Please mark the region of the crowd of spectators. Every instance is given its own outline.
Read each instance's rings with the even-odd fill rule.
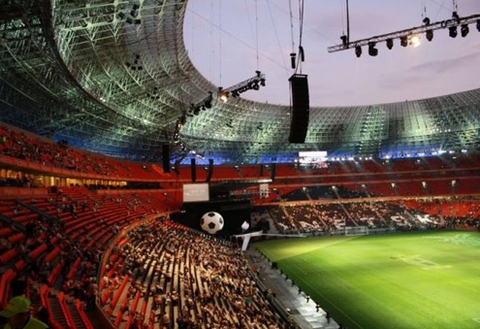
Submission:
[[[123,298],[132,297],[140,290],[143,306],[133,305],[134,301],[130,298],[130,305],[117,306],[114,310],[110,310],[113,319],[136,322],[136,328],[148,328],[156,322],[163,328],[172,328],[175,323],[181,328],[199,328],[226,329],[236,328],[259,329],[281,329],[286,328],[279,316],[274,313],[268,299],[257,285],[255,278],[240,250],[227,242],[210,237],[165,220],[148,227],[141,226],[129,233],[129,242],[114,251],[113,261],[107,266],[117,270],[103,278],[101,285],[104,290],[117,289],[125,277],[130,278]],[[105,309],[112,307],[111,300],[105,302]],[[119,265],[119,259],[125,260]]]
[[[262,212],[267,213],[280,233],[329,233],[341,231],[346,227],[366,226],[370,229],[395,229],[406,230],[443,227],[448,225],[447,221],[442,221],[442,216],[437,213],[428,213],[407,205],[402,201],[365,201],[358,202],[326,203],[307,204],[303,203],[296,204],[262,207]],[[475,216],[470,218],[480,218],[480,209]],[[479,210],[480,203],[474,203]],[[464,217],[463,222],[468,219]],[[473,215],[474,211],[469,213]]]
[[[40,301],[41,289],[60,291],[70,298],[81,301],[89,308],[94,306],[97,293],[97,277],[100,261],[105,248],[111,239],[123,228],[149,215],[154,216],[161,208],[161,200],[150,194],[140,195],[127,193],[113,196],[95,194],[83,188],[62,189],[45,197],[17,199],[0,199],[0,213],[3,219],[0,224],[0,305],[5,305],[11,296],[12,290],[8,288],[8,282],[25,282],[28,289],[28,295],[37,306]]]

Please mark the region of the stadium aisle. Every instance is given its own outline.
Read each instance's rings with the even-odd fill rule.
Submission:
[[[267,289],[271,289],[272,293],[282,308],[294,316],[296,323],[303,329],[321,329],[319,328],[336,329],[340,327],[332,319],[327,320],[325,311],[320,308],[317,312],[316,303],[311,300],[307,301],[305,294],[302,291],[299,295],[299,290],[297,286],[292,284],[291,280],[285,280],[285,276],[281,274],[278,269],[272,268],[272,264],[262,255],[255,249],[250,247],[247,251],[246,254],[251,264],[256,266],[260,278]]]

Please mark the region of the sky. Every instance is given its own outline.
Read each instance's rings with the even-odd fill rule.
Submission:
[[[470,24],[470,33],[463,39],[459,33],[455,39],[448,36],[448,29],[435,30],[432,43],[423,38],[420,47],[401,47],[398,40],[394,40],[394,47],[389,51],[384,43],[377,43],[378,56],[370,57],[365,46],[361,58],[356,57],[353,49],[329,53],[327,48],[341,43],[340,36],[346,32],[346,15],[345,0],[304,0],[303,32],[300,33],[299,0],[189,0],[184,27],[184,41],[191,60],[198,70],[215,85],[227,88],[254,76],[257,69],[266,75],[266,86],[257,91],[252,90],[244,93],[242,97],[261,102],[285,105],[290,105],[290,91],[288,79],[295,72],[290,66],[290,52],[298,52],[301,34],[305,60],[296,72],[308,75],[310,106],[344,106],[378,104],[427,98],[480,88],[480,34],[474,24]],[[450,19],[454,10],[462,17],[480,14],[480,0],[349,0],[350,30],[350,41],[358,40],[422,25],[422,21],[425,16],[434,22]]]

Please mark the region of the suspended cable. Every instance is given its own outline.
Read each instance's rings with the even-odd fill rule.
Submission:
[[[258,25],[258,4],[257,0],[255,0],[255,32],[256,50],[256,69],[259,70],[259,50]]]
[[[209,31],[209,43],[211,51],[211,54],[209,64],[209,76],[211,77],[215,77],[214,70],[215,55],[214,38],[214,30],[212,25],[211,24]],[[214,15],[214,5],[213,0],[211,0],[210,5],[210,19],[212,22]]]
[[[222,86],[222,54],[223,56],[222,47],[222,37],[221,32],[217,32],[219,33],[219,85]],[[219,23],[220,31],[222,28],[222,13],[221,0],[218,0],[219,12]]]
[[[290,24],[291,33],[292,51],[290,52],[295,53],[295,49],[294,34],[293,16],[292,6],[291,1],[293,0],[289,0],[289,6]]]
[[[283,52],[277,29],[275,22],[275,20],[273,16],[269,0],[266,0],[267,5],[269,12],[270,17],[273,27],[277,43],[277,44],[280,54],[284,53]],[[283,55],[279,57],[282,58],[283,65],[285,69],[286,74],[289,75],[290,72],[289,71]]]
[[[341,16],[342,30],[342,34],[345,34],[345,30],[344,25],[345,27],[344,21],[344,17],[343,13],[345,12],[343,2],[344,4],[344,0],[340,0],[341,6]]]
[[[434,17],[433,18],[434,22],[435,21],[437,20],[440,13],[442,9],[448,9],[445,6],[445,1],[447,0],[443,0],[441,4],[437,2],[433,1],[435,3],[438,5],[438,9]]]
[[[324,33],[322,32],[310,25],[304,24],[305,27],[314,32],[325,39],[326,40],[328,40],[331,44],[335,44],[337,42],[336,41],[332,39]],[[283,7],[278,5],[277,3],[273,2],[274,3],[270,4],[278,10],[288,15],[289,14],[287,10]],[[293,29],[292,31],[292,41],[293,39]],[[292,18],[296,18],[295,16]]]
[[[303,32],[304,12],[304,0],[299,0],[299,54],[295,71],[296,74],[298,70],[302,73],[301,63],[305,61],[305,57],[303,45],[302,46]]]
[[[248,48],[252,50],[256,50],[255,49],[252,45],[247,43],[241,39],[237,36],[221,28],[215,23],[210,20],[204,16],[190,9],[191,12],[195,15],[209,23],[209,25],[218,29],[222,32],[226,34],[235,40],[239,42]],[[277,65],[283,69],[287,69],[285,65],[283,65],[273,58],[271,57],[266,53],[259,51],[259,52],[262,56],[262,57],[266,58],[271,62]]]
[[[421,0],[421,14],[422,22],[424,18],[427,17],[426,9],[426,5],[425,0]]]
[[[255,37],[255,29],[252,20],[252,16],[250,12],[250,6],[251,5],[247,4],[247,0],[244,0],[244,4],[245,10],[247,13],[248,22],[249,22],[250,31],[252,39],[256,38]]]

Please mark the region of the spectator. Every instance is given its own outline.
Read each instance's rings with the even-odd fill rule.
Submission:
[[[18,296],[12,298],[8,303],[5,309],[0,312],[0,316],[6,318],[7,323],[4,327],[4,329],[42,329],[49,328],[48,325],[36,319],[31,315],[30,308],[31,302],[26,298],[22,296]]]

